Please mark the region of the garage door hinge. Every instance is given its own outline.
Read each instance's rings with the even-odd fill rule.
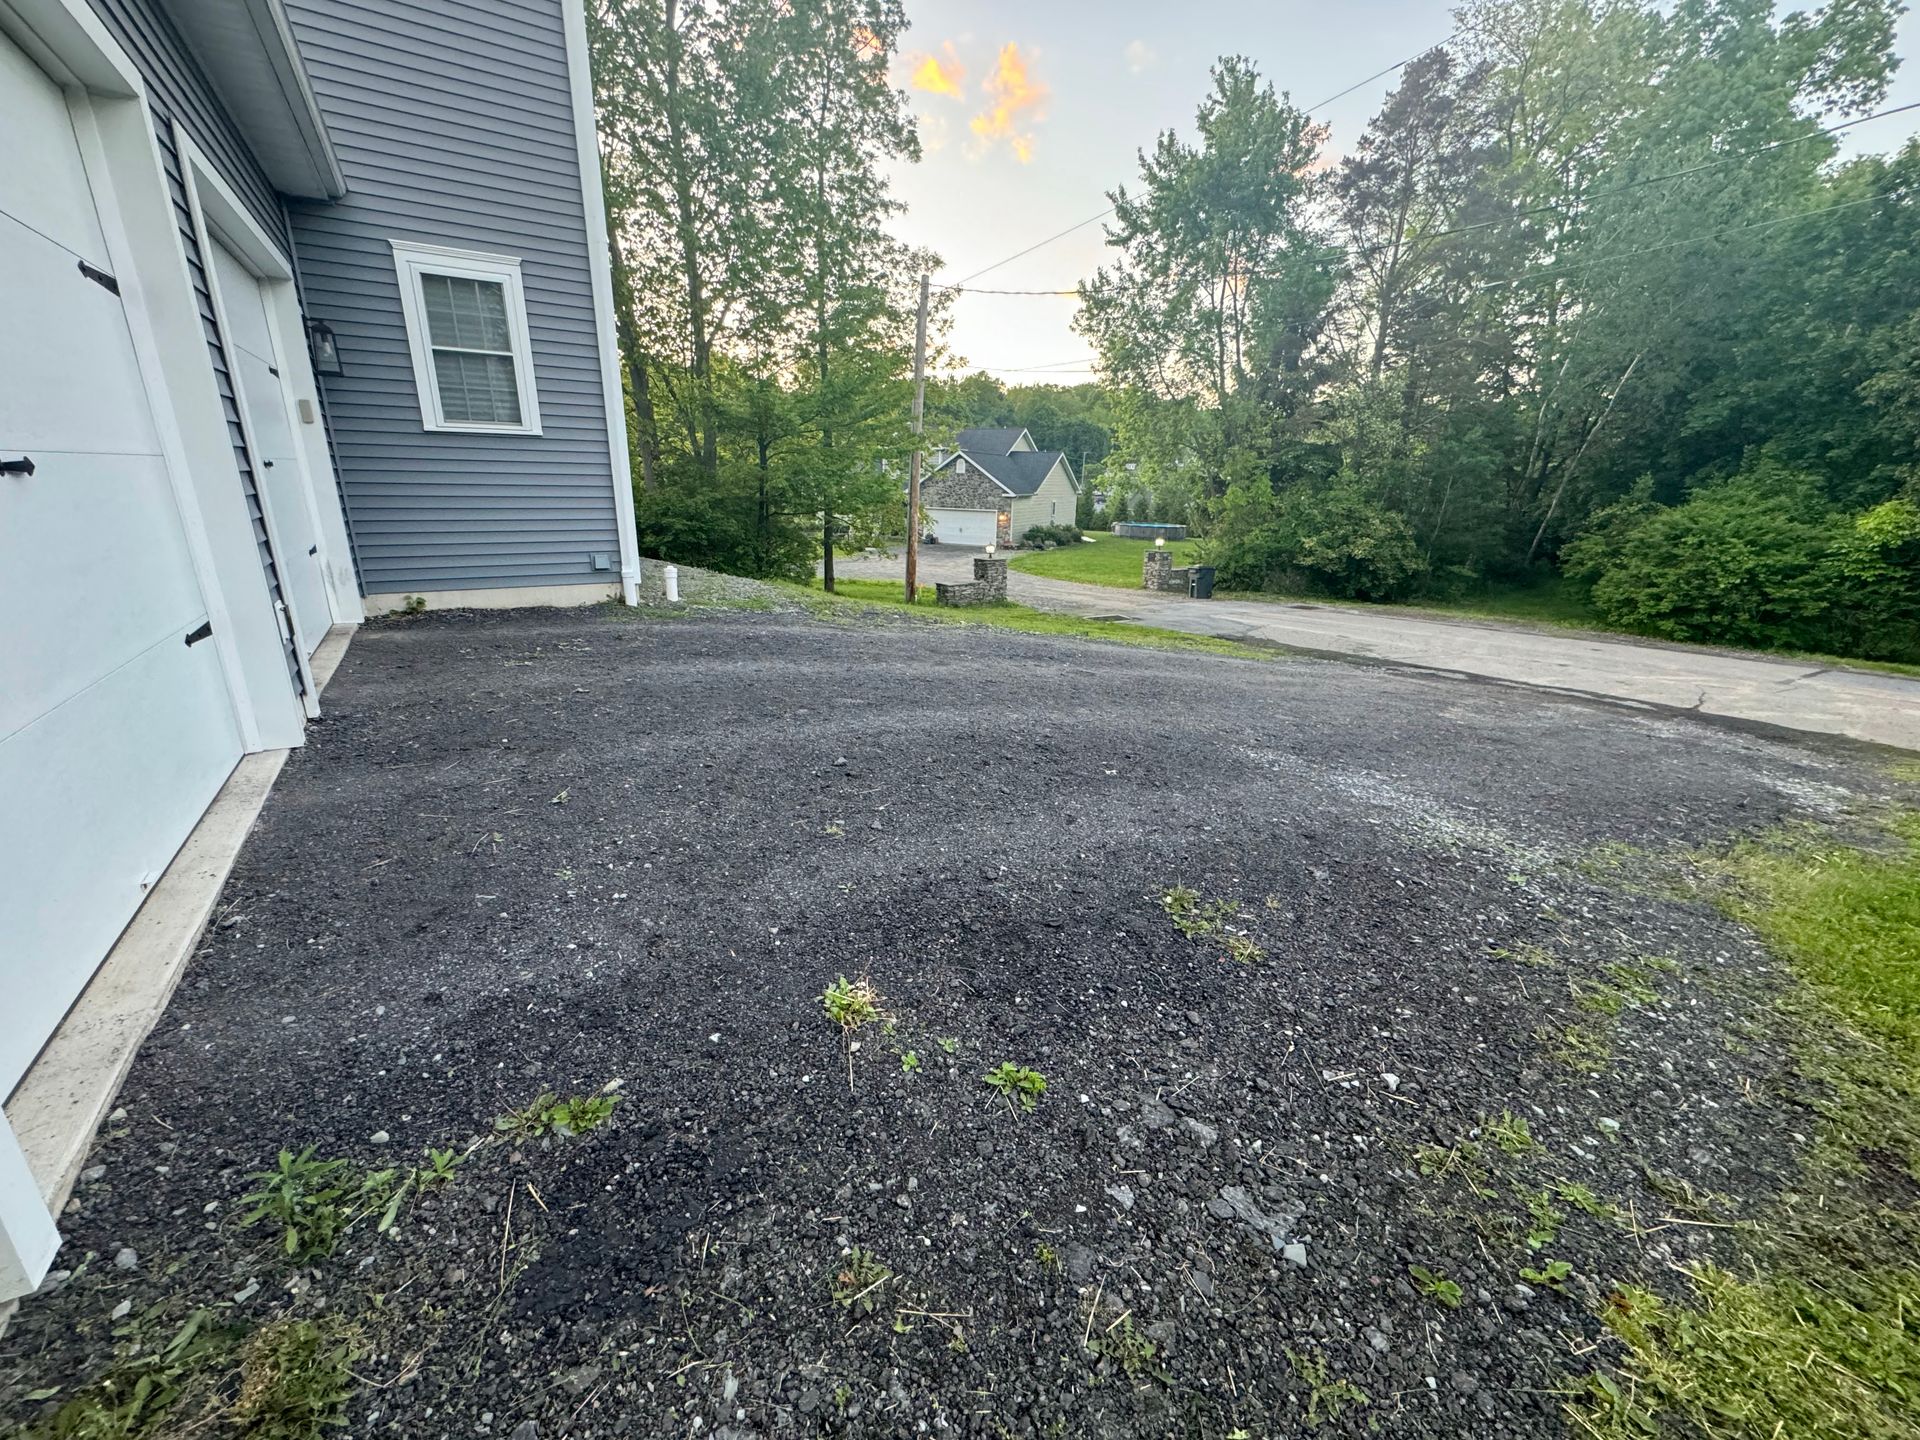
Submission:
[[[184,643],[189,647],[211,636],[213,629],[211,622],[207,621],[188,633],[184,638]]]
[[[111,293],[117,296],[121,293],[117,280],[113,275],[82,260],[78,265],[79,270],[82,275],[100,285]]]

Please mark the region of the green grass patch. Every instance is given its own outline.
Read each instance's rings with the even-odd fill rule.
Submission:
[[[1792,1037],[1804,1098],[1820,1119],[1797,1191],[1780,1197],[1758,1224],[1739,1231],[1740,1257],[1735,1269],[1701,1263],[1688,1267],[1689,1292],[1677,1299],[1626,1286],[1612,1296],[1602,1318],[1626,1348],[1618,1369],[1589,1376],[1589,1394],[1570,1411],[1583,1432],[1615,1440],[1669,1433],[1695,1434],[1710,1440],[1889,1440],[1920,1435],[1920,1212],[1913,1199],[1920,1176],[1920,816],[1902,815],[1890,820],[1887,849],[1865,850],[1802,834],[1740,843],[1723,854],[1699,858],[1700,869],[1719,906],[1761,935],[1803,982],[1781,1001],[1779,1019]],[[1670,1205],[1709,1208],[1714,1197],[1674,1196],[1651,1174],[1648,1181]]]
[[[1126,589],[1140,589],[1145,553],[1155,548],[1152,541],[1129,539],[1106,534],[1095,534],[1079,544],[1048,551],[1023,552],[1010,557],[1010,568],[1045,577]],[[1165,548],[1172,556],[1175,567],[1193,563],[1196,544],[1192,540],[1171,541]]]
[[[792,586],[793,593],[818,614],[839,614],[874,608],[904,611],[937,623],[976,624],[1033,634],[1116,643],[1131,646],[1265,660],[1278,658],[1280,651],[1212,637],[1115,621],[1098,620],[1038,610],[1012,603],[962,608],[938,606],[932,584],[921,586],[914,605],[907,606],[900,581],[838,580],[833,595],[824,594],[817,579],[808,587]]]

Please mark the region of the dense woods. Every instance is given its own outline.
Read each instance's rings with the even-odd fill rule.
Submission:
[[[988,375],[934,380],[927,399],[930,438],[963,424],[1022,424],[1092,477],[1125,513],[1190,523],[1228,586],[1389,600],[1565,585],[1609,624],[1662,636],[1920,660],[1920,146],[1840,160],[1855,125],[1861,153],[1902,122],[1871,124],[1893,68],[1894,0],[1847,0],[1780,17],[1766,0],[1470,0],[1447,41],[1408,64],[1364,133],[1330,164],[1327,133],[1244,57],[1221,59],[1189,133],[1166,132],[1140,154],[1138,179],[1111,192],[1110,260],[1082,285],[1079,327],[1099,352],[1100,385],[1005,387]],[[841,543],[900,529],[915,285],[935,260],[894,240],[883,166],[918,153],[906,98],[887,77],[906,20],[898,0],[599,0],[593,34],[643,540],[650,551],[756,574],[804,574]],[[945,310],[957,297],[935,287],[935,362]]]

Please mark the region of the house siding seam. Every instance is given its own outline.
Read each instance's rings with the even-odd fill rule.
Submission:
[[[561,0],[408,0],[372,7],[345,0],[288,0],[287,10],[349,189],[335,204],[288,200],[307,311],[335,330],[345,373],[322,382],[364,593],[575,584],[605,586],[618,572],[620,554],[579,159],[575,137]],[[391,246],[393,239],[519,257],[543,435],[493,435],[424,430]],[[608,555],[612,573],[592,569],[594,554]]]

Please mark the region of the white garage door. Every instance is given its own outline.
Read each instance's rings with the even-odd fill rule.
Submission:
[[[11,1090],[237,761],[242,747],[215,647],[195,637],[207,620],[79,149],[63,95],[10,41],[0,35],[0,127],[8,157],[0,173],[0,306],[8,331],[0,346],[0,463],[0,577],[0,997],[0,1097]]]
[[[997,512],[985,510],[937,509],[929,508],[928,513],[934,538],[940,543],[961,546],[984,547],[996,541]]]
[[[275,526],[276,556],[294,612],[295,627],[309,657],[325,637],[332,622],[318,552],[318,523],[295,450],[294,430],[286,407],[274,344],[259,281],[220,239],[210,236],[211,259],[221,300],[228,359],[248,422],[248,438],[258,454],[259,482]]]

